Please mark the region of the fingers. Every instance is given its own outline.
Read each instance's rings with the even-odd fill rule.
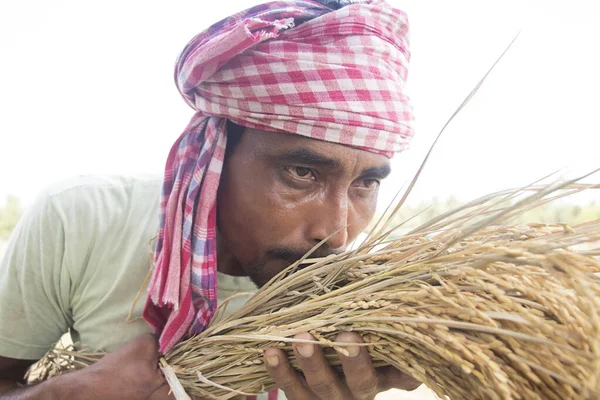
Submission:
[[[345,378],[344,384],[336,372],[330,367],[323,354],[321,346],[310,343],[293,343],[293,348],[298,365],[303,372],[304,377],[291,367],[284,352],[280,349],[274,348],[265,351],[265,362],[268,371],[275,381],[277,386],[285,392],[287,398],[291,400],[323,399],[328,400],[354,399],[359,400],[372,400],[381,391],[393,388],[408,390],[413,390],[421,385],[417,380],[393,367],[389,367],[374,369],[371,358],[365,346],[344,346],[348,353],[339,355]],[[344,332],[337,335],[336,342],[358,344],[364,342],[358,333]],[[295,339],[315,340],[309,333],[296,335]]]
[[[281,389],[289,400],[308,400],[313,398],[314,396],[307,386],[303,377],[291,367],[284,352],[280,349],[276,348],[266,349],[264,354],[265,364],[269,373],[274,380],[278,388]]]
[[[345,349],[349,352],[350,357],[340,354],[340,358],[346,379],[346,383],[354,396],[358,399],[373,399],[378,392],[394,388],[410,391],[418,388],[422,384],[418,380],[392,366],[375,369],[372,364],[371,358],[365,347],[357,346],[349,346]],[[339,334],[335,341],[345,343],[362,343],[363,341],[359,334],[347,332]]]
[[[410,391],[417,389],[422,383],[411,376],[393,367],[389,366],[390,367],[382,367],[377,369],[380,378],[382,389],[383,390],[394,388]]]
[[[381,389],[380,386],[379,376],[371,361],[371,357],[365,347],[357,346],[343,346],[348,352],[348,356],[341,354],[339,355],[346,381],[346,383],[355,399],[373,399]],[[348,332],[344,332],[337,335],[336,342],[347,343],[362,343],[363,341],[360,335]]]
[[[279,388],[284,391],[289,400],[312,400],[316,399],[339,400],[352,398],[349,391],[342,383],[337,374],[328,364],[323,354],[320,346],[309,343],[293,343],[293,348],[299,367],[303,371],[304,377],[294,370],[290,365],[285,354],[281,349],[273,348],[265,351],[265,359],[268,370]],[[296,335],[295,339],[315,340],[309,333]]]
[[[342,383],[338,375],[330,366],[323,355],[321,346],[309,343],[293,343],[293,347],[298,363],[304,374],[307,383],[312,392],[321,399],[334,400],[339,400],[351,398],[347,389]],[[303,333],[295,336],[295,339],[300,339],[315,340],[309,333]]]

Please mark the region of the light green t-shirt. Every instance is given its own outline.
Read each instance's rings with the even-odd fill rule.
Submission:
[[[162,182],[159,177],[104,177],[79,177],[53,186],[40,195],[34,204],[27,210],[12,235],[0,267],[0,356],[21,359],[40,359],[70,328],[74,341],[93,348],[114,351],[142,333],[151,330],[141,318],[130,324],[125,321],[151,267],[151,242],[158,229],[158,207]],[[218,303],[239,292],[255,292],[256,287],[249,278],[230,276],[218,273]],[[133,318],[140,317],[147,295],[145,286],[132,313]],[[239,309],[249,297],[245,296],[232,299],[226,310],[227,314]]]

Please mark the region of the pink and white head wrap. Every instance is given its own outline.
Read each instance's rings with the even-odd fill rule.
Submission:
[[[409,57],[407,16],[401,11],[393,8],[383,0],[343,1],[282,0],[256,6],[221,21],[193,38],[179,57],[175,71],[176,84],[184,99],[196,112],[188,126],[171,149],[166,166],[161,203],[160,226],[155,256],[155,264],[143,317],[160,335],[160,351],[166,352],[188,333],[199,333],[208,326],[217,306],[216,199],[225,153],[227,119],[246,127],[275,132],[290,133],[343,144],[390,156],[406,149],[413,134],[413,115],[409,100],[404,91]]]

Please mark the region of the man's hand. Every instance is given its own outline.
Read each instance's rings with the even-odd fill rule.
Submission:
[[[413,390],[420,386],[420,382],[396,369],[389,367],[375,369],[372,364],[371,358],[365,348],[361,346],[349,346],[345,347],[351,356],[339,355],[345,377],[344,382],[329,365],[324,357],[320,346],[312,344],[294,343],[293,348],[304,377],[291,367],[284,352],[277,348],[272,348],[265,351],[265,360],[268,371],[275,381],[278,387],[285,392],[286,397],[290,400],[308,400],[321,399],[325,400],[374,399],[377,393],[393,388],[408,390]],[[336,342],[349,343],[362,343],[362,338],[357,333],[341,333],[336,337]],[[298,334],[295,339],[313,339],[311,334]]]
[[[95,364],[75,373],[70,373],[63,376],[66,380],[72,380],[74,389],[64,398],[104,399],[151,400],[160,400],[175,399],[170,393],[170,388],[158,366],[160,355],[158,351],[158,342],[151,334],[144,334],[119,350],[108,354]]]
[[[64,374],[35,385],[20,388],[17,382],[23,374],[25,367],[32,362],[0,358],[0,367],[4,365],[5,369],[0,369],[0,399],[21,400],[73,400],[77,399],[98,400],[103,399],[122,400],[174,400],[173,396],[169,394],[169,387],[162,373],[158,367],[159,354],[157,341],[152,335],[146,334],[140,336],[132,342],[116,352],[108,354],[96,363],[83,369]]]

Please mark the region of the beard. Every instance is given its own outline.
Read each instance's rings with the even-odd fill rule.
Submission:
[[[276,275],[283,270],[302,258],[311,249],[303,250],[288,247],[274,247],[267,250],[264,257],[254,262],[241,265],[250,278],[258,287],[262,287]],[[321,258],[336,252],[327,249],[322,246],[310,255],[310,258]],[[299,269],[305,268],[311,264],[302,264]]]

